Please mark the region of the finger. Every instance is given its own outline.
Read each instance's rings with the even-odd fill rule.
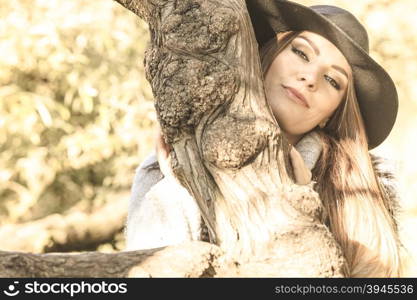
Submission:
[[[310,183],[312,175],[311,172],[306,166],[302,157],[298,151],[294,148],[292,148],[290,152],[291,163],[293,167],[294,174],[296,183],[298,184],[302,184],[302,185]]]
[[[165,177],[169,176],[173,176],[173,173],[171,165],[170,147],[166,144],[160,127],[157,123],[155,138],[156,150],[157,158],[159,165],[160,170],[164,175]]]
[[[167,158],[170,151],[170,150],[169,146],[165,143],[164,136],[163,138],[162,132],[158,123],[157,128],[157,130],[155,138],[156,150],[156,151],[159,157]]]
[[[168,153],[168,156],[165,158],[158,158],[158,161],[161,172],[163,173],[165,177],[169,176],[173,176],[173,172],[171,164],[171,157]]]
[[[158,156],[165,158],[168,156],[169,152],[167,146],[166,148],[166,144],[162,135],[158,135],[156,139],[156,150],[158,154]]]
[[[159,167],[164,176],[167,176],[172,174],[171,162],[171,158],[170,154],[164,145],[163,139],[162,136],[161,137],[157,142],[157,158],[159,165]]]

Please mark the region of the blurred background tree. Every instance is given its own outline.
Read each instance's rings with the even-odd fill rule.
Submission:
[[[135,168],[153,148],[153,137],[156,121],[151,90],[144,76],[143,56],[148,40],[147,25],[136,16],[111,0],[84,1],[80,0],[25,0],[7,1],[1,0],[0,10],[0,228],[18,224],[33,224],[55,214],[68,216],[75,212],[83,212],[87,216],[116,201],[123,204],[117,208],[125,213]],[[417,228],[417,165],[414,153],[417,148],[417,87],[414,83],[417,77],[417,39],[414,34],[417,29],[417,1],[365,0],[361,1],[339,0],[332,1],[298,0],[304,5],[325,4],[338,5],[352,11],[366,26],[370,35],[371,55],[389,71],[398,87],[400,104],[398,120],[389,138],[373,152],[393,159],[398,176],[404,211],[401,221],[401,233],[411,253],[417,253],[417,239],[413,233]],[[118,226],[117,234],[101,245],[92,243],[86,248],[69,247],[73,250],[119,251],[124,248],[123,219]],[[415,264],[410,258],[407,274],[417,276]],[[102,226],[106,226],[106,220],[113,210],[104,210]]]

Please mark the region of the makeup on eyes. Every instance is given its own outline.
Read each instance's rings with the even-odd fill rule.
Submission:
[[[301,46],[303,44],[307,47],[309,46],[314,52],[317,56],[320,55],[320,51],[319,49],[313,41],[306,37],[302,35],[298,35],[294,40],[295,41],[300,41]],[[341,67],[337,65],[332,65],[332,68],[336,69],[338,71],[348,78],[348,75],[346,71]]]
[[[293,41],[291,45],[291,51],[309,63],[310,58],[313,53],[317,56],[320,55],[320,51],[312,41],[307,38],[302,36],[297,36]],[[338,70],[336,74],[325,74],[324,76],[325,80],[329,82],[331,86],[337,90],[341,90],[344,82],[340,77],[338,73],[344,74],[347,79],[347,75],[343,68],[336,65],[331,65],[332,69]]]
[[[314,53],[308,43],[300,39],[295,38],[293,41],[292,45],[291,43],[291,48],[294,49],[294,48],[300,51],[304,52],[304,53],[308,58]]]

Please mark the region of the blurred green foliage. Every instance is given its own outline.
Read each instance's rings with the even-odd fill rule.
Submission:
[[[144,77],[143,54],[148,41],[147,27],[140,19],[111,0],[84,1],[80,0],[20,0],[16,1],[2,1],[0,8],[0,217],[0,223],[26,221],[39,218],[55,212],[62,213],[83,200],[86,208],[104,201],[109,190],[125,190],[130,188],[135,168],[151,147],[152,129],[155,119],[151,91]]]

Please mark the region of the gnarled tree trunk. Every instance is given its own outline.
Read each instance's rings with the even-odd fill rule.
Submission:
[[[250,0],[158,0],[138,1],[116,0],[148,22],[151,34],[151,44],[146,54],[145,62],[147,78],[151,84],[155,98],[155,106],[164,136],[173,149],[171,153],[175,175],[197,201],[205,223],[209,230],[210,241],[219,245],[226,253],[226,257],[241,264],[240,274],[250,276],[252,267],[265,267],[264,275],[281,276],[339,276],[343,275],[344,261],[340,249],[326,227],[320,221],[323,208],[318,196],[310,186],[304,187],[293,184],[288,157],[290,146],[283,136],[265,98],[257,44],[246,5]]]
[[[160,276],[263,276],[308,277],[339,277],[345,275],[345,261],[338,245],[325,225],[320,222],[323,209],[320,199],[311,186],[298,186],[293,183],[288,156],[290,146],[282,135],[265,99],[257,45],[246,6],[246,0],[115,0],[148,22],[151,35],[151,43],[145,58],[147,78],[152,86],[158,118],[166,140],[173,148],[172,157],[174,173],[198,203],[212,243],[221,248],[205,243],[190,243],[183,247],[192,258],[180,256],[185,251],[171,252],[181,246],[148,251],[124,252],[116,254],[42,255],[21,254],[13,252],[1,252],[0,276],[21,276],[25,270],[32,270],[34,276],[124,276],[131,275],[146,276],[155,273],[158,268],[175,268],[179,262],[186,268],[200,264],[197,272],[187,271],[172,272]],[[154,256],[158,251],[169,254],[158,256]]]

